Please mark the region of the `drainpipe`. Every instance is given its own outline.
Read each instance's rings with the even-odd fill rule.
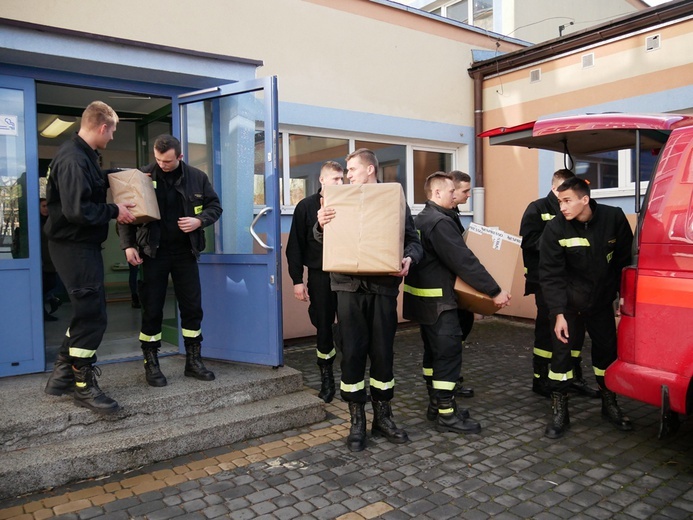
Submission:
[[[485,194],[483,168],[483,139],[477,136],[483,131],[483,99],[482,95],[483,73],[476,72],[473,77],[474,93],[474,133],[475,137],[474,144],[475,147],[474,152],[475,186],[472,191],[473,222],[484,226],[485,218]]]

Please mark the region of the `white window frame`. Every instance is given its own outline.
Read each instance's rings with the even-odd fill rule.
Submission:
[[[465,171],[469,171],[472,165],[468,163],[469,157],[468,146],[452,143],[448,146],[438,145],[421,144],[403,139],[399,140],[390,136],[381,136],[368,134],[362,135],[356,135],[348,133],[343,133],[322,129],[308,129],[301,127],[280,126],[279,131],[282,137],[282,154],[283,162],[280,174],[282,182],[282,193],[284,201],[290,200],[290,162],[289,135],[299,135],[321,137],[348,140],[349,153],[354,152],[356,141],[368,141],[399,146],[405,146],[405,153],[406,163],[405,176],[407,187],[405,191],[405,200],[415,215],[423,209],[424,204],[413,204],[414,195],[413,186],[414,181],[413,162],[414,150],[441,153],[449,153],[452,157],[452,169],[459,169]],[[293,215],[295,205],[281,204],[281,215]],[[471,197],[467,204],[459,207],[464,215],[472,214],[470,208]],[[467,168],[460,165],[467,164]]]
[[[618,150],[618,187],[610,188],[597,188],[591,190],[591,197],[597,199],[630,196],[635,196],[635,182],[630,181],[630,173],[632,169],[631,149]],[[564,167],[563,162],[563,155],[556,153],[556,167],[554,171]],[[645,193],[650,181],[641,181],[641,193]]]

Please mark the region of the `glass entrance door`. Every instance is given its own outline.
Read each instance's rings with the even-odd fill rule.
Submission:
[[[200,262],[204,316],[202,328],[204,339],[204,355],[212,358],[277,366],[283,364],[283,348],[280,287],[280,214],[278,168],[277,96],[276,77],[243,82],[180,96],[173,105],[174,129],[178,118],[184,157],[189,164],[206,172],[222,202],[223,214],[216,225],[207,229],[207,250],[202,255]]]
[[[33,80],[22,78],[0,76],[0,297],[0,329],[3,337],[0,343],[0,376],[16,375],[42,371],[44,366],[41,271],[41,249],[39,233],[29,231],[39,229],[39,202],[38,165],[35,155],[26,152],[36,148],[36,117],[35,88]]]

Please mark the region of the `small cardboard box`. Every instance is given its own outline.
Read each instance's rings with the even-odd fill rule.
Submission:
[[[520,251],[521,238],[503,232],[499,230],[472,223],[469,227],[466,234],[466,244],[472,251],[502,289],[510,291],[512,286],[514,274]],[[483,315],[490,315],[495,313],[498,309],[493,302],[492,298],[474,289],[457,277],[454,288],[459,307]]]
[[[134,224],[140,224],[151,221],[160,219],[160,214],[153,183],[149,176],[137,169],[130,169],[108,174],[111,192],[114,203],[119,204],[125,204],[134,203],[136,206],[130,209],[131,213],[136,217]]]
[[[373,184],[327,186],[323,187],[324,206],[336,209],[335,217],[324,229],[323,244],[323,270],[342,273],[371,275],[396,273],[400,271],[403,254],[406,205],[402,188],[399,183],[371,183]]]

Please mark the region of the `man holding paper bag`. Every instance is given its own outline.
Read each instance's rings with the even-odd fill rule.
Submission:
[[[106,202],[108,179],[100,167],[98,150],[103,150],[113,138],[119,118],[111,107],[100,101],[94,101],[83,111],[79,132],[60,147],[48,170],[46,196],[48,216],[44,229],[47,236],[51,259],[69,295],[72,306],[72,316],[51,375],[45,388],[46,394],[59,396],[68,393],[73,393],[75,404],[104,415],[118,411],[119,404],[101,390],[96,379],[102,372],[95,366],[97,350],[107,327],[106,301],[103,261],[101,247],[107,237],[110,220],[116,218],[118,223],[127,224],[135,219],[130,210],[134,204],[114,204]]]

